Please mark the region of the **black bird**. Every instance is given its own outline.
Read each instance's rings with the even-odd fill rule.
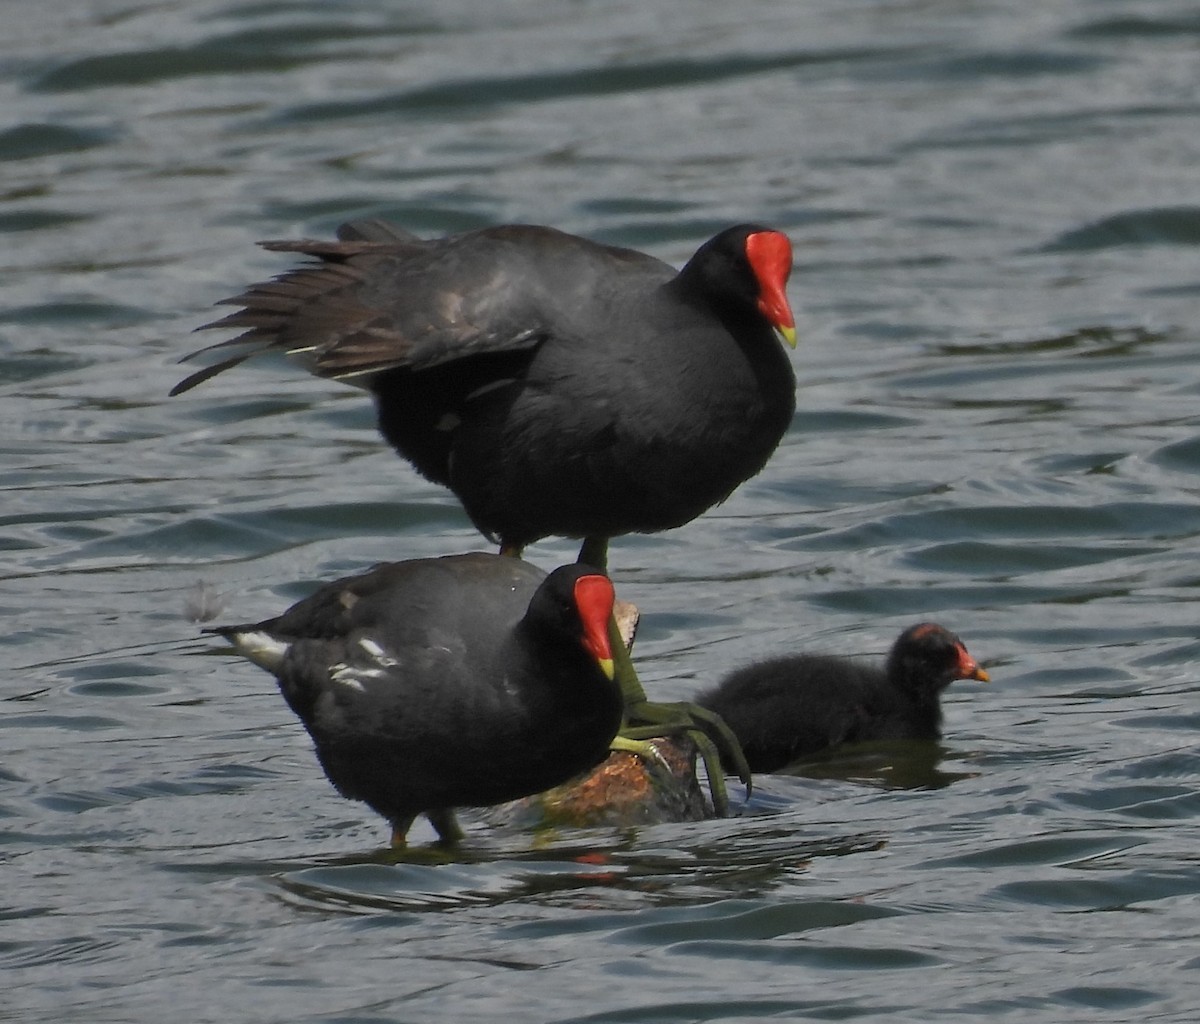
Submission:
[[[593,568],[574,562],[547,575],[520,559],[475,553],[382,564],[363,574],[329,583],[279,616],[256,624],[209,629],[232,641],[239,653],[276,676],[283,696],[309,732],[325,774],[343,796],[365,802],[392,823],[393,845],[402,846],[415,816],[425,812],[444,843],[462,838],[452,808],[495,804],[543,791],[603,761],[622,720],[623,700],[614,676],[608,629],[614,598],[610,580]]]
[[[971,679],[987,682],[989,678],[957,636],[935,623],[920,623],[900,633],[883,667],[839,656],[804,654],[784,656],[753,663],[734,671],[715,688],[697,697],[696,702],[721,716],[739,740],[751,771],[774,772],[798,759],[838,745],[874,740],[937,739],[941,734],[940,693],[955,679]]]
[[[379,429],[388,442],[426,478],[452,489],[479,530],[509,553],[550,534],[587,539],[579,560],[606,569],[608,538],[624,533],[660,531],[686,524],[761,470],[793,419],[795,376],[777,337],[795,345],[794,321],[785,290],[793,259],[789,240],[779,231],[750,224],[729,228],[702,245],[682,271],[641,252],[593,242],[546,227],[510,224],[427,241],[380,221],[343,224],[336,242],[306,240],[262,243],[268,249],[316,257],[316,261],[223,301],[241,309],[205,327],[244,329],[240,335],[210,348],[235,347],[236,354],[192,374],[171,390],[175,396],[267,349],[301,355],[313,374],[365,387],[375,398]]]

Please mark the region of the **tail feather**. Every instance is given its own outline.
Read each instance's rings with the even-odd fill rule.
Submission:
[[[290,649],[291,644],[272,635],[253,625],[223,626],[205,628],[202,632],[219,635],[231,642],[239,654],[256,665],[272,673],[276,671]]]

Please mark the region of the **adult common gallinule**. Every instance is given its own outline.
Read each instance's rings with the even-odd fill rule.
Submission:
[[[284,697],[309,732],[325,774],[342,795],[365,802],[392,823],[394,845],[402,845],[415,816],[425,813],[445,843],[462,837],[452,808],[494,804],[541,792],[603,761],[622,720],[623,700],[614,676],[608,629],[614,600],[611,582],[595,569],[574,562],[547,575],[520,559],[475,553],[383,564],[366,573],[327,584],[277,617],[254,624],[211,629],[233,642],[238,652],[276,676]]]
[[[794,319],[785,292],[793,254],[785,234],[753,224],[729,228],[703,244],[681,271],[641,252],[596,243],[546,227],[510,224],[427,241],[380,221],[344,224],[336,241],[268,241],[265,248],[315,257],[316,261],[225,301],[241,308],[208,327],[244,329],[242,334],[211,348],[234,347],[236,353],[189,376],[171,391],[176,395],[264,350],[302,355],[313,374],[363,386],[374,395],[380,432],[424,476],[453,490],[476,526],[509,554],[548,534],[585,538],[579,560],[606,569],[608,537],[630,532],[651,532],[684,525],[762,469],[794,415],[795,376],[777,337],[795,345]],[[631,720],[663,725],[696,724],[694,711],[649,703],[627,660],[617,666]],[[728,735],[706,720],[700,724],[728,748]],[[710,763],[710,778],[720,787],[719,771]]]
[[[715,688],[697,697],[696,702],[720,715],[737,736],[752,772],[773,772],[800,758],[840,744],[873,740],[936,739],[941,735],[940,693],[955,679],[971,679],[987,682],[989,678],[956,635],[934,623],[920,623],[900,633],[883,667],[837,656],[804,654],[784,656],[747,665],[734,671]]]
[[[314,256],[318,260],[224,301],[241,309],[205,327],[245,329],[212,349],[235,346],[237,353],[184,379],[170,393],[179,394],[258,353],[272,349],[302,356],[313,374],[362,386],[374,395],[380,432],[422,475],[453,490],[480,531],[511,552],[550,534],[588,539],[581,560],[606,569],[606,539],[619,534],[665,530],[689,522],[761,469],[786,431],[794,411],[795,377],[777,336],[795,345],[794,321],[785,290],[793,259],[789,240],[779,231],[747,224],[727,229],[704,244],[681,271],[641,252],[599,244],[546,227],[509,224],[428,241],[376,220],[343,225],[335,242],[305,240],[262,243],[268,249]]]

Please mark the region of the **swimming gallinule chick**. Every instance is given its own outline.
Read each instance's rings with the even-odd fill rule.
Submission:
[[[422,475],[453,490],[476,526],[509,554],[548,534],[585,538],[579,560],[606,570],[608,537],[679,527],[721,500],[763,467],[794,415],[795,376],[777,337],[795,345],[794,319],[785,291],[793,260],[787,236],[756,224],[729,228],[703,244],[681,271],[641,252],[593,242],[546,227],[510,224],[427,241],[378,220],[344,224],[336,241],[264,242],[267,249],[316,257],[314,262],[225,301],[241,308],[207,327],[244,329],[241,335],[211,348],[233,347],[236,353],[189,376],[171,391],[176,395],[264,350],[303,356],[312,373],[365,387],[375,398],[380,432]],[[626,659],[617,668],[630,720],[661,728],[698,725],[713,735],[736,764],[730,734],[691,708],[651,704]],[[715,802],[724,804],[719,767],[709,763]]]
[[[608,628],[614,601],[612,583],[595,569],[574,562],[547,575],[519,559],[476,553],[383,564],[364,574],[327,584],[277,617],[259,623],[210,629],[232,641],[239,653],[276,676],[282,694],[309,732],[325,774],[343,796],[365,802],[392,823],[394,845],[401,846],[416,815],[425,813],[445,843],[462,837],[452,808],[494,804],[541,792],[603,761],[622,720],[623,698],[614,679]]]
[[[900,633],[883,667],[838,656],[803,654],[784,656],[747,665],[733,672],[714,689],[697,697],[696,702],[720,715],[738,738],[750,769],[756,772],[774,772],[800,758],[841,744],[873,740],[936,739],[941,735],[940,693],[955,679],[990,679],[955,634],[934,623],[920,623]]]

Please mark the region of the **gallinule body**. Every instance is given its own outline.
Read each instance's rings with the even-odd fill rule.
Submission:
[[[266,242],[266,249],[314,256],[319,260],[225,301],[242,308],[207,327],[244,329],[243,334],[212,347],[236,346],[237,353],[188,377],[171,391],[176,395],[264,350],[302,355],[312,373],[365,387],[375,398],[380,433],[425,477],[453,490],[480,531],[512,553],[549,534],[589,539],[582,559],[605,569],[608,537],[679,527],[724,498],[763,467],[790,423],[794,410],[795,377],[777,336],[795,344],[794,320],[785,292],[793,256],[785,234],[752,224],[727,229],[703,245],[681,271],[638,251],[602,245],[546,227],[510,224],[427,241],[376,220],[343,225],[337,241]]]
[[[883,667],[837,656],[803,654],[779,657],[748,665],[734,671],[715,688],[696,698],[697,703],[720,715],[737,736],[751,771],[773,772],[800,758],[842,744],[873,740],[936,739],[941,735],[940,693],[957,678],[988,681],[988,677],[957,636],[935,623],[920,623],[900,634]]]
[[[283,696],[309,732],[326,775],[343,796],[365,802],[392,823],[394,845],[402,845],[416,815],[426,813],[443,841],[454,842],[461,836],[452,808],[493,804],[540,792],[603,761],[622,720],[622,696],[613,676],[608,630],[614,591],[607,577],[577,562],[546,574],[519,559],[478,553],[379,565],[365,574],[332,582],[277,617],[256,624],[215,628],[243,655],[276,676]]]

